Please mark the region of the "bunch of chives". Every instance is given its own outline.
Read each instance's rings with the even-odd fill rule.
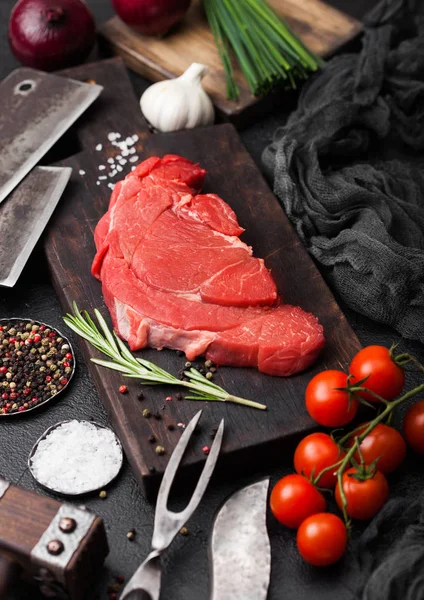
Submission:
[[[296,80],[306,78],[310,72],[315,71],[322,65],[321,59],[308,50],[292,32],[286,23],[274,13],[264,0],[203,0],[208,21],[216,42],[226,76],[228,99],[237,100],[239,96],[239,90],[235,81],[230,49],[234,52],[251,91],[256,96],[264,95],[276,85],[285,82],[292,87],[296,87]]]

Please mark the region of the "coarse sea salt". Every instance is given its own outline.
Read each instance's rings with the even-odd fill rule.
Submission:
[[[121,446],[113,431],[107,428],[100,427],[87,421],[72,420],[58,425],[39,441],[30,461],[30,470],[39,483],[57,492],[72,495],[85,493],[96,490],[105,486],[117,476],[122,465],[123,455]]]

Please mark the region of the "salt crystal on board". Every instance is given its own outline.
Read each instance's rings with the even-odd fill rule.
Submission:
[[[84,176],[86,173],[84,170],[80,169],[79,171],[79,175]]]
[[[122,449],[113,431],[107,428],[99,427],[92,423],[85,421],[72,420],[61,424],[48,433],[39,443],[30,461],[31,472],[40,484],[64,494],[80,494],[101,488],[106,485],[117,476],[122,464]]]
[[[100,143],[96,146],[95,150],[96,148],[96,151],[101,151],[103,147],[101,143]]]

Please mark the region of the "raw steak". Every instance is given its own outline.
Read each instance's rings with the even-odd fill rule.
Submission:
[[[184,351],[190,361],[202,353],[218,364],[255,367],[271,375],[290,375],[306,368],[315,360],[324,344],[323,330],[314,316],[296,307],[283,304],[270,273],[262,260],[252,256],[252,250],[238,238],[243,231],[232,209],[216,194],[199,194],[205,175],[205,170],[185,159],[174,155],[168,155],[161,159],[154,157],[145,161],[116,186],[112,194],[108,211],[98,223],[95,233],[97,253],[92,266],[92,273],[102,281],[103,294],[117,332],[135,350],[148,346],[156,348],[168,347]]]

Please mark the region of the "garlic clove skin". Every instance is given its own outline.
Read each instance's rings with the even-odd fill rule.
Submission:
[[[180,77],[155,83],[146,90],[142,96],[140,102],[141,109],[145,117],[153,127],[162,132],[169,132],[193,128],[199,126],[212,124],[214,120],[214,108],[211,100],[201,85],[201,81],[208,71],[208,67],[194,62]]]

